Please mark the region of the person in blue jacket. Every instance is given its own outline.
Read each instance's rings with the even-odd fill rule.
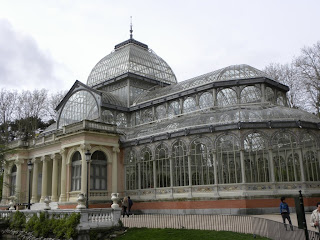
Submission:
[[[281,197],[280,209],[280,213],[282,217],[284,226],[285,226],[286,231],[287,230],[287,226],[285,222],[286,218],[287,219],[290,225],[291,230],[293,231],[293,228],[290,216],[290,212],[288,204],[285,201],[285,197]]]

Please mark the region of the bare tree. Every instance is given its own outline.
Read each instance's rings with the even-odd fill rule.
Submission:
[[[287,94],[288,103],[290,107],[297,108],[301,108],[307,110],[308,110],[308,108],[305,104],[305,99],[307,95],[306,96],[307,93],[305,89],[303,89],[303,84],[299,78],[299,75],[297,69],[293,63],[291,64],[284,64],[282,65],[278,63],[270,63],[263,71],[265,72],[273,79],[286,85],[289,87],[289,91]]]
[[[55,109],[62,100],[65,95],[66,95],[66,91],[58,91],[60,92],[52,93],[51,93],[47,100],[47,112],[48,116],[46,116],[50,119],[53,119],[55,122],[57,119],[56,113]]]
[[[311,47],[306,47],[302,48],[301,53],[302,54],[295,59],[295,66],[297,67],[300,77],[303,78],[306,88],[307,92],[309,93],[310,99],[309,103],[312,108],[313,112],[315,112],[320,118],[320,41],[319,41]]]

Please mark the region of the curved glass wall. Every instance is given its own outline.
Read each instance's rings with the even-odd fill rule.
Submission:
[[[300,181],[301,179],[301,174],[299,156],[297,152],[297,142],[295,137],[291,133],[287,132],[278,132],[274,137],[272,142],[273,148],[273,157],[274,165],[275,179],[277,182],[281,182]]]
[[[107,123],[112,124],[114,124],[114,117],[113,113],[109,110],[104,110],[102,113],[102,120]]]
[[[155,153],[156,172],[157,176],[157,187],[169,187],[171,186],[170,181],[170,163],[168,155],[168,149],[165,144],[161,144],[156,148]]]
[[[317,146],[315,137],[312,135],[307,133],[303,135],[301,142],[302,148],[303,161],[305,180],[308,181],[320,181],[320,164],[319,159],[317,155]]]
[[[173,186],[188,186],[189,184],[189,171],[188,164],[187,149],[185,144],[182,141],[178,141],[173,144],[172,149],[173,171],[172,169],[173,175]]]
[[[132,150],[128,152],[125,157],[125,162],[126,184],[126,189],[129,190],[133,190],[138,189],[138,174],[137,176],[138,170],[138,166],[136,157],[136,153]]]
[[[149,188],[153,188],[154,186],[154,182],[153,175],[154,177],[153,168],[153,164],[152,153],[150,149],[146,147],[141,152],[141,164],[140,162],[141,170],[141,189]]]
[[[266,142],[263,136],[259,133],[249,133],[244,140],[244,150],[245,170],[245,174],[246,182],[250,183],[257,182],[269,182],[269,158],[266,146]]]
[[[117,115],[116,122],[117,126],[122,127],[127,127],[127,119],[125,114],[124,113],[120,113]]]
[[[239,142],[233,135],[225,135],[220,137],[217,141],[216,149],[217,151],[218,173],[218,180],[220,184],[231,183],[242,183],[241,176],[240,151],[240,147]]]
[[[209,155],[207,147],[207,143],[206,139],[195,139],[191,144],[191,167],[192,181],[192,185],[203,185],[214,184],[214,166],[211,158]]]
[[[82,90],[75,93],[70,97],[65,105],[62,110],[59,120],[59,129],[63,126],[82,121],[83,119],[91,120],[99,118],[99,107],[96,101],[96,100],[90,92],[83,90]]]

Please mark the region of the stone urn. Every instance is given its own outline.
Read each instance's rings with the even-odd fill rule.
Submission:
[[[78,206],[77,204],[76,209],[84,209],[86,208],[85,204],[86,198],[85,198],[83,193],[80,193],[78,196],[77,203],[78,201]]]
[[[118,199],[119,201],[119,193],[112,193],[111,196],[111,200],[113,201],[113,205],[112,203],[111,208],[115,209],[118,208],[119,208]]]
[[[9,207],[10,205],[9,210],[15,210],[14,205],[15,205],[14,201],[15,203],[14,198],[10,198],[9,205]]]
[[[50,200],[48,196],[46,196],[44,200],[45,205],[44,210],[51,210],[51,207],[49,205],[51,201]]]

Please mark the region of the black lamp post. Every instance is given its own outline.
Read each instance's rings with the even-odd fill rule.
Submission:
[[[30,206],[31,206],[30,202],[31,196],[31,171],[33,167],[33,163],[29,160],[27,164],[28,165],[29,175],[29,187],[28,202],[28,210],[30,210]]]
[[[89,165],[91,158],[91,153],[88,149],[86,153],[85,153],[87,165],[87,182],[86,197],[87,195],[86,203],[86,207],[88,210],[89,206]]]

